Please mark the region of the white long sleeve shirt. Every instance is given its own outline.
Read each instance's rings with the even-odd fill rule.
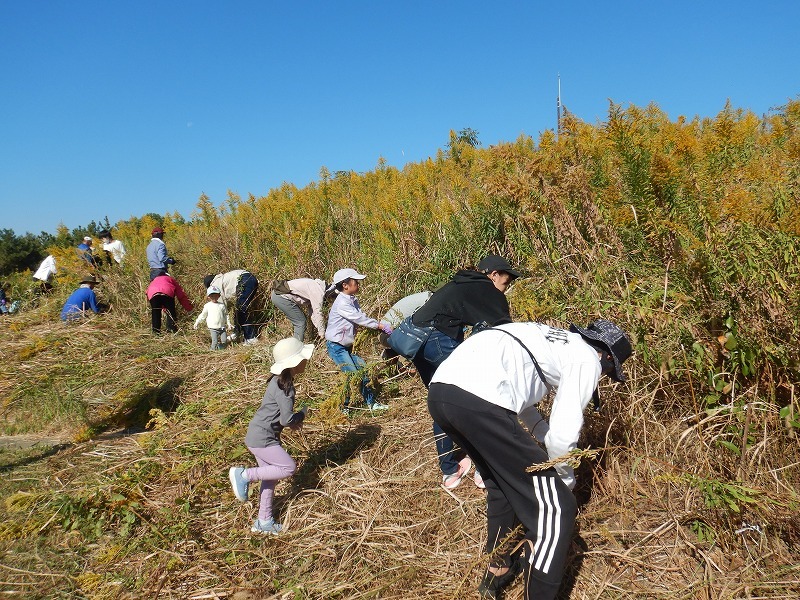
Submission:
[[[54,257],[52,255],[48,255],[40,265],[37,270],[33,275],[33,278],[38,279],[45,282],[49,281],[52,276],[56,274],[56,265]]]
[[[202,311],[194,323],[195,330],[204,320],[209,329],[223,329],[227,328],[229,332],[233,329],[226,307],[222,302],[212,302],[210,301],[205,303]]]
[[[374,329],[379,328],[379,322],[375,319],[369,317],[361,311],[356,297],[343,293],[339,293],[333,303],[328,315],[328,321],[324,336],[328,340],[346,346],[351,346],[354,341],[356,324]]]
[[[321,337],[325,337],[325,321],[322,312],[322,307],[326,286],[325,282],[319,279],[303,278],[289,280],[285,283],[292,292],[288,294],[281,294],[281,296],[294,302],[299,305],[309,305],[310,318]]]
[[[541,423],[542,417],[535,407],[547,392],[528,353],[522,345],[506,333],[489,329],[468,337],[438,368],[430,382],[454,385],[491,403],[513,411],[544,442],[550,459],[558,458],[576,447],[583,420],[583,411],[591,399],[602,373],[597,351],[584,342],[583,338],[578,334],[536,323],[512,323],[497,327],[511,333],[522,341],[536,359],[549,385],[557,389],[550,413],[549,430]],[[557,470],[562,479],[570,488],[574,486],[574,475],[568,465],[558,465]]]
[[[124,257],[126,253],[124,246],[120,240],[114,240],[110,242],[102,244],[103,250],[110,252],[117,263],[121,264]]]

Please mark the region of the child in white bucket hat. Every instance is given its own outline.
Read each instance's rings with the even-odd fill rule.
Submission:
[[[229,470],[229,478],[236,498],[243,502],[247,500],[249,481],[261,481],[258,517],[251,528],[253,533],[279,534],[283,526],[275,521],[271,510],[276,482],[294,475],[296,463],[281,445],[281,432],[285,426],[295,430],[301,427],[307,411],[305,407],[298,412],[294,411],[295,393],[294,378],[303,373],[314,349],[313,344],[306,345],[293,337],[280,340],[273,348],[274,363],[270,370],[272,374],[260,406],[250,422],[245,439],[245,444],[256,459],[258,466],[249,468],[233,467]]]

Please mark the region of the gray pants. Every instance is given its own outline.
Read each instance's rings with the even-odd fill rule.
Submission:
[[[302,342],[304,339],[307,322],[306,316],[304,312],[295,302],[284,297],[273,291],[270,298],[272,303],[282,312],[287,316],[293,325],[294,329],[294,337]]]
[[[209,328],[209,332],[211,337],[211,350],[219,350],[224,349],[227,342],[226,333],[225,329],[215,329]]]

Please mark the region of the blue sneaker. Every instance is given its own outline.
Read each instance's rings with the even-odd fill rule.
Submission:
[[[274,535],[279,534],[282,530],[282,525],[274,522],[274,519],[271,518],[266,520],[256,519],[251,529],[251,532],[256,533],[262,533],[268,535]]]
[[[243,502],[247,501],[248,495],[249,481],[245,479],[244,475],[245,469],[241,467],[232,467],[229,471],[229,479],[234,493],[237,499]]]

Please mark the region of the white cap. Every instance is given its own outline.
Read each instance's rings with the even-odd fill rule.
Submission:
[[[344,268],[346,269],[341,269],[336,272],[333,277],[332,284],[334,286],[346,280],[351,279],[364,280],[366,276],[358,273],[355,269],[349,268]]]
[[[280,375],[284,369],[294,367],[300,364],[304,360],[310,359],[315,346],[312,344],[304,345],[301,341],[293,337],[280,340],[273,348],[273,357],[275,361],[270,370],[272,374]]]
[[[83,241],[92,241],[93,238],[89,236],[84,236]]]
[[[213,294],[217,294],[221,295],[221,291],[215,286],[211,286],[207,288],[207,296],[209,296]]]

